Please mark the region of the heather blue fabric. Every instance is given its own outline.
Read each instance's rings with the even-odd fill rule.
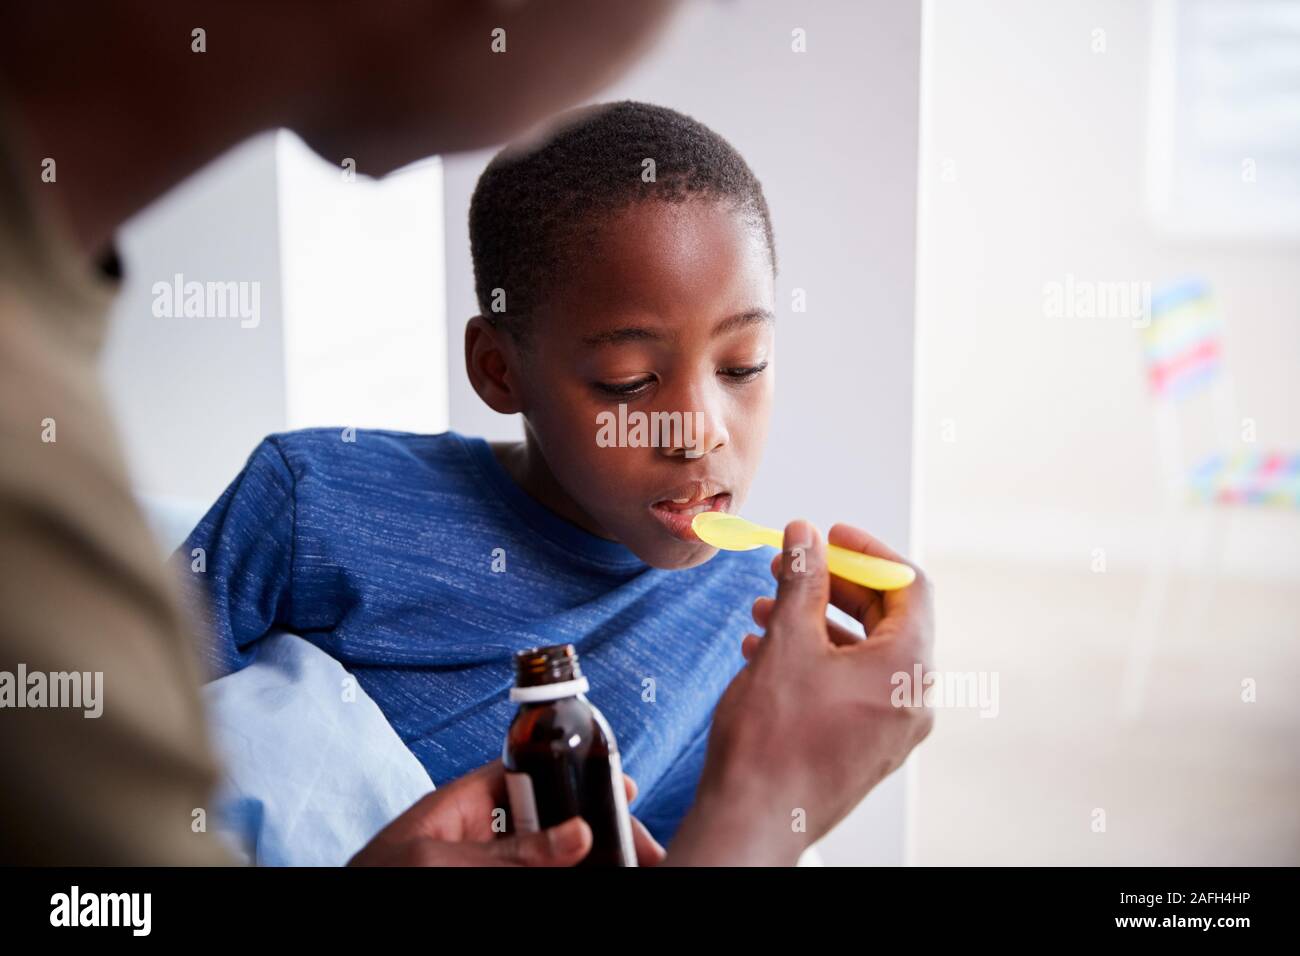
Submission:
[[[752,625],[748,612],[755,597],[774,592],[769,550],[720,554],[702,566],[680,572],[652,569],[621,544],[595,537],[547,510],[515,484],[484,441],[449,432],[435,436],[360,430],[347,442],[342,429],[315,429],[267,438],[174,556],[180,573],[207,593],[197,612],[208,621],[212,642],[204,649],[215,678],[249,663],[258,640],[280,628],[300,635],[344,664],[439,786],[497,757],[515,706],[508,700],[514,651],[537,645],[573,643],[592,686],[588,697],[607,717],[617,736],[626,771],[641,785],[633,811],[666,844],[693,800],[714,705],[743,662],[739,642]],[[194,548],[204,548],[205,570],[192,571]]]

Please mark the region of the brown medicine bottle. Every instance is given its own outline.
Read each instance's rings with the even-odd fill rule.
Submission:
[[[512,822],[517,833],[553,827],[576,815],[583,817],[593,832],[593,847],[580,866],[637,866],[622,770],[615,737],[604,717],[584,696],[588,688],[572,644],[524,650],[515,655],[516,683],[510,698],[521,704],[506,735],[503,756]]]

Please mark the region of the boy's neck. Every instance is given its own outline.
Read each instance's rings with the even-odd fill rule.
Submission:
[[[526,429],[525,441],[519,442],[491,442],[490,448],[499,463],[515,482],[530,496],[556,514],[594,535],[609,540],[615,540],[563,490],[545,460],[530,430]]]

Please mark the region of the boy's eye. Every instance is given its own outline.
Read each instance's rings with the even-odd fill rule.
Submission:
[[[719,370],[721,374],[737,383],[744,383],[753,380],[767,368],[769,362],[765,361],[753,366],[726,368]]]
[[[649,387],[655,381],[652,376],[630,382],[622,383],[608,383],[598,382],[594,383],[595,388],[609,395],[620,397],[628,397],[639,393]]]
[[[592,384],[597,390],[607,395],[625,398],[635,396],[647,390],[655,381],[654,375],[624,383],[615,383],[597,382]],[[743,384],[754,379],[767,368],[769,362],[765,361],[754,366],[732,367],[720,369],[719,373],[735,384]]]

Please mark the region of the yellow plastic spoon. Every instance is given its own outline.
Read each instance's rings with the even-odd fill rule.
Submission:
[[[875,590],[891,590],[907,587],[915,580],[915,571],[910,566],[865,554],[834,545],[827,545],[827,567],[832,574]],[[692,529],[701,540],[716,548],[733,551],[751,550],[764,545],[780,549],[783,545],[783,535],[781,531],[761,526],[740,517],[723,512],[703,512],[692,518]]]

